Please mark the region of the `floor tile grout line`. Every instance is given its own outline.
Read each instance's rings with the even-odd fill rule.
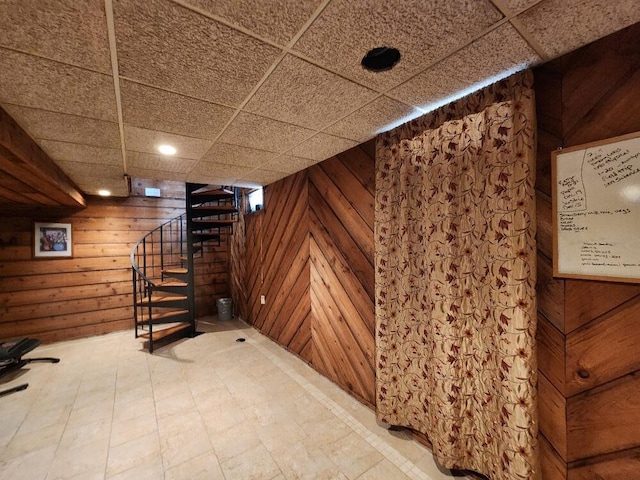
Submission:
[[[403,471],[402,465],[411,465],[410,470],[405,472],[409,477],[415,480],[433,480],[429,475],[422,471],[410,460],[406,458],[403,454],[392,447],[385,442],[381,445],[383,441],[377,437],[376,433],[369,429],[335,402],[308,381],[283,361],[261,344],[255,343],[256,348],[271,361],[279,367],[285,373],[339,418],[344,418],[346,424],[387,459],[397,467]],[[367,434],[360,433],[360,429],[363,429]],[[374,436],[376,440],[372,440],[369,434]]]

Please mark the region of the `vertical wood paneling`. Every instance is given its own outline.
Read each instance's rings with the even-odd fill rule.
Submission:
[[[131,197],[125,199],[88,197],[86,209],[65,212],[40,210],[18,217],[1,218],[0,237],[3,245],[15,237],[15,244],[8,248],[0,248],[0,338],[31,336],[47,342],[90,336],[133,327],[131,271],[129,254],[133,245],[149,231],[185,211],[184,185],[176,182],[151,182],[133,181]],[[219,247],[207,246],[201,259],[196,260],[196,313],[198,317],[214,314],[215,297],[228,295],[228,266],[226,241]],[[36,221],[71,222],[73,233],[73,259],[32,259],[32,222]],[[161,187],[163,198],[143,197],[144,186]]]
[[[636,322],[639,286],[630,284],[576,280],[552,279],[549,274],[549,265],[541,255],[538,267],[539,312],[543,318],[538,338],[541,371],[540,396],[540,431],[563,462],[564,469],[553,468],[550,478],[636,478],[625,474],[637,462],[631,453],[640,446],[637,426],[640,422],[640,411],[635,397],[640,389],[640,350],[636,348],[640,335],[640,323]],[[546,201],[550,191],[550,151],[558,146],[568,147],[640,130],[640,43],[640,25],[635,25],[536,69],[536,92],[538,116],[538,192],[538,224],[543,234],[538,237],[539,251],[548,256],[553,247],[550,236],[545,230],[551,213]],[[552,322],[559,331],[554,331],[545,321]],[[550,390],[552,399],[543,398]]]

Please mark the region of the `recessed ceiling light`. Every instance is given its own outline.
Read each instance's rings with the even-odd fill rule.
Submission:
[[[166,155],[175,155],[177,151],[176,148],[171,145],[165,144],[158,146],[158,150],[161,154]]]
[[[112,195],[110,194],[112,193],[108,190],[102,189],[98,191],[98,195],[99,195],[104,197]]]
[[[371,50],[362,58],[361,63],[364,68],[373,72],[380,72],[388,70],[392,68],[397,64],[401,57],[401,55],[398,49],[390,47],[382,46],[383,47],[378,47]]]

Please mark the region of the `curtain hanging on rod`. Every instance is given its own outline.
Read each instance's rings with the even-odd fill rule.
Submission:
[[[538,479],[536,391],[537,373],[535,350],[536,317],[535,168],[535,109],[532,72],[517,74],[378,137],[376,148],[376,333],[377,417],[384,423],[409,427],[427,435],[439,462],[447,468],[468,469],[487,475],[493,480]]]

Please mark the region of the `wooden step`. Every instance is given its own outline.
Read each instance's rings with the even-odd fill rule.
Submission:
[[[169,281],[164,281],[153,286],[153,291],[165,292],[177,294],[185,294],[189,283],[185,282],[176,280],[171,280]]]
[[[190,198],[193,205],[200,204],[213,201],[217,201],[227,199],[231,199],[235,198],[234,192],[230,190],[216,189],[209,190],[199,191],[191,193]]]
[[[153,296],[150,300],[148,296],[144,298],[137,304],[142,307],[163,308],[188,308],[188,297],[185,295],[169,295],[167,296]]]
[[[183,281],[188,281],[188,269],[180,267],[170,267],[162,270],[163,276],[168,277],[172,277],[178,280]]]
[[[156,287],[185,287],[189,285],[185,282],[183,282],[175,280],[170,280],[172,281],[167,281],[157,284]]]
[[[188,273],[188,269],[179,267],[169,267],[171,268],[166,268],[162,270],[162,273],[170,275],[183,275]]]
[[[176,339],[184,336],[192,331],[192,325],[187,322],[182,322],[178,324],[167,328],[152,331],[152,340],[150,333],[145,333],[138,336],[148,339],[146,340],[145,345],[152,354],[155,347],[168,343]]]
[[[207,216],[230,214],[237,213],[237,208],[233,205],[220,205],[216,206],[212,205],[200,205],[192,208],[192,218],[199,218]]]
[[[143,317],[138,320],[138,325],[147,326],[151,323],[153,325],[159,324],[174,323],[185,321],[189,319],[190,312],[186,309],[181,309],[168,312],[164,312],[152,315],[151,322],[147,317],[149,313],[145,312],[141,315]]]
[[[202,230],[216,228],[223,228],[232,226],[235,221],[231,220],[224,220],[212,219],[210,220],[193,220],[192,225],[192,230]]]

